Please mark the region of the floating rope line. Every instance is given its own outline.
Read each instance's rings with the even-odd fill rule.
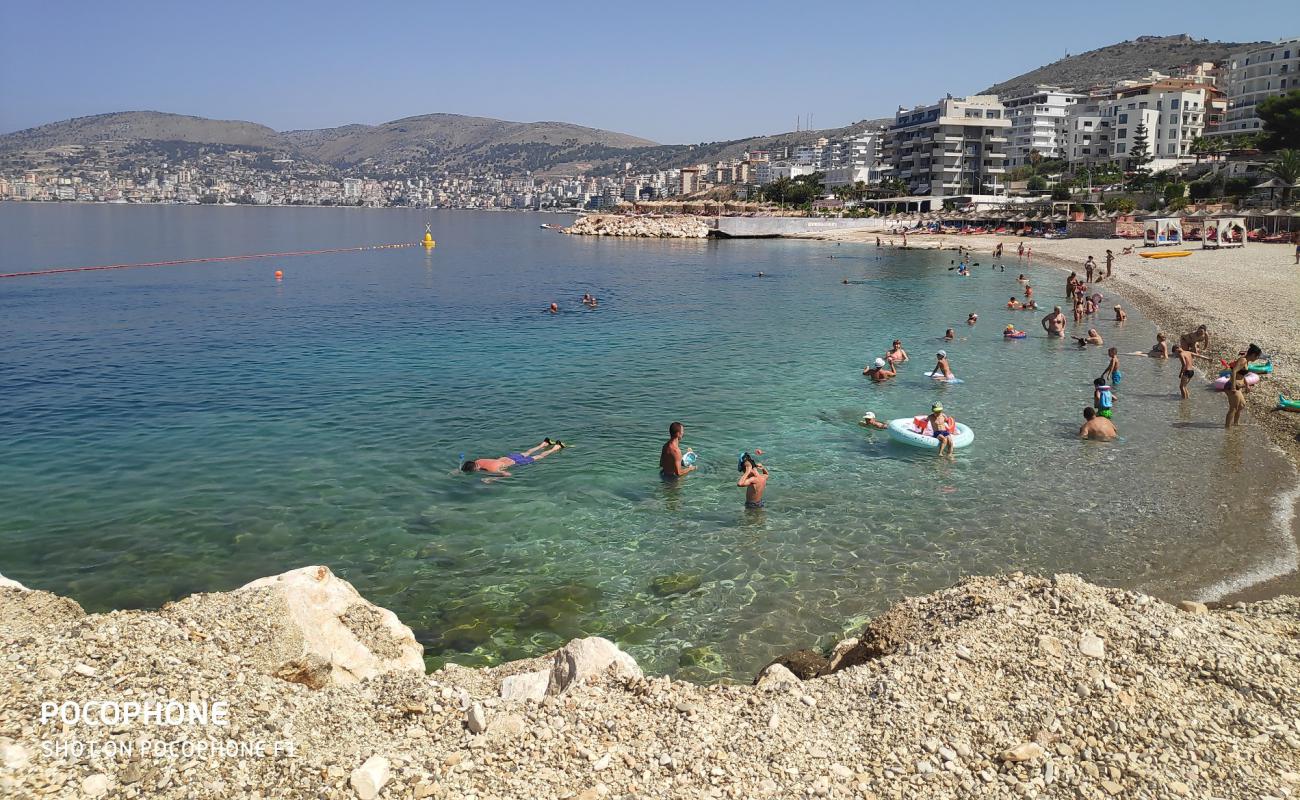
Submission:
[[[58,268],[12,273],[0,273],[0,278],[12,278],[95,271],[172,266],[192,264],[224,262],[271,258],[280,258],[360,251],[414,247],[417,243],[397,243],[354,247],[325,249],[202,258],[137,263]]]

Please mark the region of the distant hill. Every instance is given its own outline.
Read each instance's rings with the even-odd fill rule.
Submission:
[[[1113,83],[1119,80],[1143,77],[1153,69],[1167,74],[1177,67],[1203,62],[1217,62],[1225,59],[1230,53],[1248,47],[1253,43],[1234,43],[1199,40],[1183,34],[1170,36],[1145,36],[1065,58],[989,87],[980,93],[1010,96],[1033,90],[1036,85],[1043,84],[1085,90],[1095,85]]]
[[[253,122],[220,120],[150,111],[132,111],[80,117],[23,130],[0,136],[0,151],[42,150],[60,146],[148,140],[185,142],[269,148],[278,146],[280,134],[268,127]]]

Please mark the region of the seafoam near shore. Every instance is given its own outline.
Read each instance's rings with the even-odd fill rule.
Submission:
[[[18,587],[0,588],[0,677],[6,701],[0,708],[0,795],[16,797],[326,797],[330,798],[883,797],[1285,797],[1300,791],[1300,598],[1284,598],[1212,611],[1189,601],[1178,608],[1139,593],[1098,588],[1072,576],[975,578],[935,594],[898,603],[836,649],[822,676],[801,680],[783,666],[768,667],[754,686],[699,686],[641,674],[635,662],[605,639],[576,640],[555,653],[490,669],[444,668],[430,675],[404,657],[414,643],[410,630],[320,566],[258,581],[237,591],[190,597],[155,612],[126,611],[86,616],[74,601]],[[107,706],[135,700],[228,709],[228,724],[85,724]],[[801,669],[819,659],[806,653],[789,661]],[[72,709],[51,721],[47,708]]]

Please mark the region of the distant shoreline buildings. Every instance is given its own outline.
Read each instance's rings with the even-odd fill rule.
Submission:
[[[599,210],[642,201],[687,197],[722,188],[738,200],[753,197],[761,186],[818,172],[827,191],[855,185],[900,187],[910,196],[934,198],[1006,194],[1008,172],[1046,160],[1080,165],[1127,164],[1139,136],[1145,135],[1151,170],[1157,172],[1197,161],[1199,141],[1260,133],[1259,102],[1300,88],[1300,38],[1292,38],[1235,52],[1223,62],[1187,65],[1170,76],[1154,72],[1105,86],[1071,87],[1041,85],[1012,95],[949,96],[927,105],[899,109],[889,126],[858,131],[846,138],[744,153],[739,158],[636,173],[628,163],[622,174],[551,177],[494,173],[462,174],[423,171],[407,177],[380,179],[268,156],[263,152],[220,146],[158,157],[107,152],[105,147],[70,145],[45,152],[71,165],[54,168],[26,167],[0,175],[0,200],[279,205],[324,205]]]

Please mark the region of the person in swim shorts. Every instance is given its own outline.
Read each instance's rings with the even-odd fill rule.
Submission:
[[[1094,381],[1094,409],[1098,416],[1109,419],[1113,417],[1113,404],[1114,400],[1112,387],[1106,384],[1103,378],[1096,378]]]
[[[1113,388],[1117,390],[1122,380],[1122,374],[1119,369],[1118,349],[1112,346],[1108,351],[1109,360],[1107,366],[1100,377],[1104,382],[1108,382]]]
[[[545,438],[542,443],[521,453],[513,453],[497,458],[477,459],[463,461],[460,470],[467,473],[478,472],[487,472],[496,477],[509,477],[511,473],[507,470],[512,467],[532,464],[566,447],[562,441]]]
[[[736,486],[746,488],[745,509],[760,509],[764,507],[763,495],[769,474],[767,468],[762,464],[758,462],[748,453],[743,453],[738,468],[741,474]]]
[[[697,469],[695,465],[682,466],[682,453],[680,443],[685,430],[682,423],[674,421],[669,425],[669,440],[662,446],[659,470],[660,478],[666,481],[674,481]]]
[[[936,355],[936,365],[932,371],[935,377],[941,376],[945,379],[953,379],[953,374],[945,350],[939,350]]]
[[[863,374],[869,377],[875,382],[882,382],[897,376],[897,370],[888,362],[883,358],[876,358],[872,365],[864,369]]]
[[[1185,349],[1179,344],[1174,346],[1173,353],[1180,361],[1179,384],[1180,395],[1182,399],[1189,399],[1188,385],[1195,374],[1193,363],[1193,358],[1202,358],[1209,360],[1207,356],[1203,356],[1190,349]]]
[[[941,403],[935,402],[927,418],[932,435],[939,439],[938,455],[951,454],[953,450],[952,434],[955,429],[955,421],[945,414]]]

